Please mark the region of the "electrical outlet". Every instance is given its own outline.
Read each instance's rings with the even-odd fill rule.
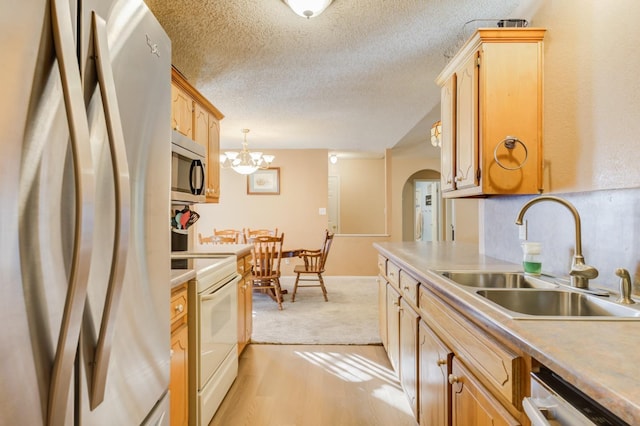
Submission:
[[[527,240],[527,222],[528,221],[524,220],[522,225],[520,225],[518,226],[519,230],[519,239],[522,240]]]
[[[285,264],[288,265],[290,264],[290,259],[288,258],[283,259],[285,260]]]

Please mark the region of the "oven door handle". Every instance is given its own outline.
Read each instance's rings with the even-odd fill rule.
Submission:
[[[236,276],[236,277],[219,287],[212,293],[203,294],[199,296],[201,302],[205,302],[220,296],[221,291],[222,291],[229,285],[239,282],[239,277]]]

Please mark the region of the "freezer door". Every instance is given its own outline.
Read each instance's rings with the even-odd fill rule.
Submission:
[[[91,136],[91,143],[96,172],[96,227],[87,301],[81,337],[80,378],[78,386],[80,424],[101,425],[126,424],[141,424],[168,389],[170,333],[168,302],[170,297],[170,246],[167,214],[170,210],[170,76],[171,68],[170,40],[141,0],[95,1],[80,2],[80,32],[81,60]],[[126,246],[121,251],[117,246],[117,192],[114,184],[118,179],[112,165],[115,156],[109,146],[107,123],[114,118],[105,114],[103,91],[97,81],[94,44],[95,35],[91,33],[92,12],[106,22],[106,34],[121,125],[124,139],[130,186],[129,211],[130,226]],[[114,249],[126,257],[120,298],[114,298],[113,315],[105,314],[105,299],[109,298],[110,279]],[[112,337],[103,347],[96,347],[103,327],[111,328]],[[102,370],[96,368],[99,353],[103,353]],[[96,384],[101,374],[106,374],[104,384]]]
[[[0,266],[0,321],[3,325],[0,329],[0,424],[15,424],[18,418],[21,424],[37,425],[44,424],[46,416],[49,380],[60,320],[60,297],[64,296],[66,281],[61,287],[54,282],[45,287],[43,270],[49,265],[38,264],[42,251],[34,239],[20,240],[20,235],[37,233],[40,225],[37,215],[31,215],[32,222],[20,221],[21,213],[37,204],[41,175],[38,169],[41,154],[49,149],[43,135],[50,134],[50,144],[66,143],[68,136],[60,94],[59,76],[50,37],[42,36],[51,32],[47,1],[35,0],[27,2],[0,2],[0,47],[3,53],[3,63],[0,67],[0,81],[2,93],[0,97],[0,126],[2,130],[0,164]],[[20,255],[26,251],[30,256],[29,263],[35,266],[29,269]],[[65,164],[66,146],[58,163],[59,169]],[[36,116],[47,119],[40,125],[34,122]],[[51,256],[60,259],[60,249]],[[21,177],[30,179],[28,183],[21,184]],[[61,265],[58,272],[65,276]],[[53,215],[59,217],[54,210]]]

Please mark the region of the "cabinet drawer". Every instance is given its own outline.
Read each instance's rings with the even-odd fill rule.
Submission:
[[[387,263],[387,259],[383,256],[379,254],[377,264],[379,272],[382,276],[386,276],[387,274],[386,267]]]
[[[391,261],[387,261],[387,278],[391,284],[395,287],[399,289],[400,288],[399,281],[399,275],[400,271],[399,267],[392,262]]]
[[[399,280],[400,288],[404,297],[410,301],[414,306],[418,306],[418,292],[419,282],[409,275],[404,271],[400,270],[399,275]]]
[[[185,283],[182,287],[176,290],[172,293],[170,307],[170,321],[172,324],[176,321],[181,319],[186,318],[187,310],[187,288]]]
[[[423,286],[419,287],[419,305],[423,319],[453,351],[456,356],[489,388],[493,389],[501,395],[517,409],[521,409],[521,402],[524,395],[524,359],[506,348],[496,341],[484,335],[484,331],[460,315],[454,312]]]

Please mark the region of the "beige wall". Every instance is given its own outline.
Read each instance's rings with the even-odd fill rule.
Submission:
[[[198,204],[193,207],[201,216],[194,226],[194,234],[212,235],[214,228],[276,228],[285,233],[285,248],[320,248],[327,223],[327,215],[319,215],[319,208],[327,208],[328,150],[264,150],[277,157],[272,166],[280,168],[280,195],[246,195],[246,177],[227,169],[220,171],[221,187],[221,196],[219,204]],[[327,263],[327,275],[352,275],[363,276],[376,274],[376,253],[372,245],[380,237],[346,237],[336,236]],[[283,274],[290,275],[297,259],[292,259],[289,265],[283,265]]]
[[[637,159],[640,130],[640,89],[637,76],[640,65],[640,56],[638,52],[640,4],[637,0],[600,1],[596,0],[534,0],[521,12],[513,15],[528,18],[531,26],[548,28],[545,40],[545,57],[544,124],[545,192],[560,192],[640,187],[640,170]]]
[[[385,158],[340,158],[335,165],[329,164],[329,176],[339,176],[340,182],[340,234],[385,234],[385,196],[384,192],[385,178]]]

